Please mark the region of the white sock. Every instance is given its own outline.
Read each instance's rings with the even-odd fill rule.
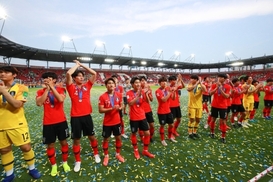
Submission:
[[[6,176],[9,176],[13,174],[14,170],[14,168],[13,168],[10,170],[6,171]]]

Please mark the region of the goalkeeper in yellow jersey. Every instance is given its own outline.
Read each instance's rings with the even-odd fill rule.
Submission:
[[[20,148],[23,153],[23,157],[28,165],[29,169],[29,175],[36,179],[40,178],[41,175],[35,167],[35,156],[33,151],[31,147],[30,140],[29,128],[25,117],[24,112],[23,106],[27,99],[28,93],[28,89],[26,86],[16,83],[14,80],[18,73],[17,69],[11,66],[4,66],[0,68],[0,80],[2,81],[0,84],[0,146],[1,162],[3,167],[5,171],[5,175],[4,182],[8,182],[12,181],[15,177],[14,172],[14,158],[12,150],[12,145],[20,147]]]
[[[202,101],[202,94],[207,91],[206,86],[201,82],[201,78],[200,78],[196,75],[191,75],[189,85],[188,83],[187,90],[189,95],[188,110],[188,115],[189,119],[188,126],[188,130],[189,138],[194,139],[199,138],[199,134],[198,136],[197,131],[200,121],[200,120],[202,117],[202,106],[203,108]]]

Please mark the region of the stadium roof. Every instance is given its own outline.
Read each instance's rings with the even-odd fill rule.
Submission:
[[[158,67],[180,69],[205,69],[224,68],[233,67],[229,64],[234,63],[239,61],[244,63],[244,66],[251,66],[255,65],[273,63],[273,55],[253,58],[243,59],[232,61],[228,61],[216,63],[203,64],[199,63],[175,61],[154,59],[150,58],[140,58],[134,57],[118,56],[101,54],[97,54],[74,52],[56,51],[52,50],[40,49],[26,46],[13,42],[2,36],[0,36],[0,55],[6,58],[18,58],[27,60],[31,60],[48,61],[64,63],[65,62],[73,62],[73,60],[83,58],[80,62],[83,62],[102,65],[102,64],[111,65],[126,66],[133,67],[137,66],[158,68]],[[114,61],[110,63],[106,62],[106,59],[112,61]],[[145,60],[146,65],[140,64]],[[162,63],[160,67],[158,64],[159,62]]]

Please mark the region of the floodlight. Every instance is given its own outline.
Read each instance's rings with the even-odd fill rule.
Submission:
[[[133,60],[132,63],[133,64],[137,63]]]
[[[72,39],[67,36],[62,36],[61,39],[62,37],[62,41],[67,42],[71,41]]]
[[[105,45],[105,43],[101,41],[98,40],[95,42],[96,46],[100,46],[98,47]]]
[[[225,53],[226,56],[230,56],[233,52],[231,51],[229,51]]]
[[[89,57],[77,57],[78,60],[87,61],[91,61],[93,59]]]
[[[181,54],[180,53],[179,51],[175,51],[175,55],[177,56]]]
[[[174,63],[174,67],[177,67],[179,65],[175,64]]]
[[[7,15],[5,10],[1,5],[0,7],[0,19],[6,19]]]
[[[112,63],[116,60],[113,59],[105,59],[105,62]]]
[[[148,63],[145,61],[141,61],[141,63],[142,65],[146,65]]]
[[[229,66],[240,66],[244,64],[243,62],[235,62],[233,63],[227,65]]]
[[[160,63],[159,61],[158,66],[164,66],[165,64],[161,62]]]

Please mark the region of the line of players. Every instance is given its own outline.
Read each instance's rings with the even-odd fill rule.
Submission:
[[[231,120],[232,126],[236,127],[235,122],[240,112],[240,118],[238,121],[238,126],[249,127],[248,120],[253,121],[255,110],[253,107],[257,108],[257,104],[254,104],[254,95],[262,90],[265,91],[265,108],[263,111],[265,119],[270,119],[270,112],[272,107],[273,79],[268,79],[265,87],[255,81],[252,86],[252,78],[248,76],[244,77],[245,83],[240,85],[239,79],[234,79],[230,82],[227,75],[223,74],[219,74],[216,83],[210,83],[206,78],[204,82],[196,75],[191,75],[190,82],[186,88],[189,94],[188,109],[188,130],[189,138],[196,139],[200,137],[197,133],[198,126],[202,117],[202,110],[208,111],[207,101],[210,99],[208,95],[212,95],[211,112],[208,119],[208,123],[211,131],[210,136],[215,139],[214,131],[216,118],[220,117],[221,142],[226,143],[226,132],[228,128],[226,123],[230,98],[232,98],[231,105],[232,115]],[[124,124],[122,118],[122,113],[126,114],[126,109],[123,105],[123,99],[129,106],[129,113],[131,134],[130,138],[133,146],[134,155],[136,159],[140,159],[137,143],[137,134],[138,132],[143,143],[142,155],[151,158],[156,157],[148,151],[149,143],[153,142],[154,126],[154,122],[152,110],[150,104],[153,99],[153,95],[145,77],[134,77],[130,80],[131,90],[128,79],[126,96],[118,84],[117,75],[105,80],[105,84],[107,91],[99,97],[99,112],[104,113],[103,128],[102,134],[103,138],[102,146],[104,154],[103,165],[107,166],[109,161],[108,146],[110,136],[113,134],[115,138],[116,156],[117,161],[126,162],[121,153],[122,141],[120,136],[127,137],[124,132]],[[88,67],[75,60],[75,65],[66,73],[66,87],[71,100],[71,137],[73,140],[73,151],[75,159],[74,171],[77,172],[81,170],[80,143],[81,136],[87,136],[94,153],[95,162],[100,163],[101,161],[98,150],[98,143],[95,137],[94,128],[91,114],[92,112],[92,106],[90,100],[90,91],[96,79],[96,72]],[[68,155],[68,148],[67,139],[69,135],[68,127],[63,108],[63,102],[66,96],[66,90],[56,85],[57,74],[51,72],[47,72],[42,75],[45,87],[37,92],[36,101],[36,105],[44,107],[43,128],[43,143],[47,145],[47,155],[52,166],[51,171],[52,177],[58,174],[56,159],[55,144],[57,136],[60,142],[63,162],[62,165],[65,172],[71,171],[67,163]],[[167,79],[163,77],[159,79],[159,87],[155,92],[158,103],[157,113],[160,126],[159,132],[162,145],[167,146],[164,126],[168,124],[167,132],[169,141],[173,142],[177,142],[175,137],[179,136],[177,129],[181,121],[182,115],[180,105],[179,90],[185,87],[182,76],[171,76]],[[12,74],[11,80],[7,81],[3,81],[1,74],[1,80],[5,83],[0,89],[1,94],[5,95],[4,88],[11,95],[10,91],[13,86],[11,84],[18,73],[9,69],[0,69],[0,73]],[[6,172],[6,176],[5,180],[9,181],[14,179],[13,162],[7,161],[6,156],[1,152],[2,163]],[[86,83],[84,77],[84,72],[77,68],[84,68],[91,76]],[[8,99],[8,103],[4,105],[2,109],[12,109]],[[13,141],[8,141],[17,146],[21,146],[17,143]],[[0,128],[2,130],[9,130],[9,128]],[[7,131],[6,138],[10,137]],[[2,151],[3,146],[0,146],[0,151]],[[239,101],[243,100],[243,106]],[[9,157],[9,161],[14,158]]]

